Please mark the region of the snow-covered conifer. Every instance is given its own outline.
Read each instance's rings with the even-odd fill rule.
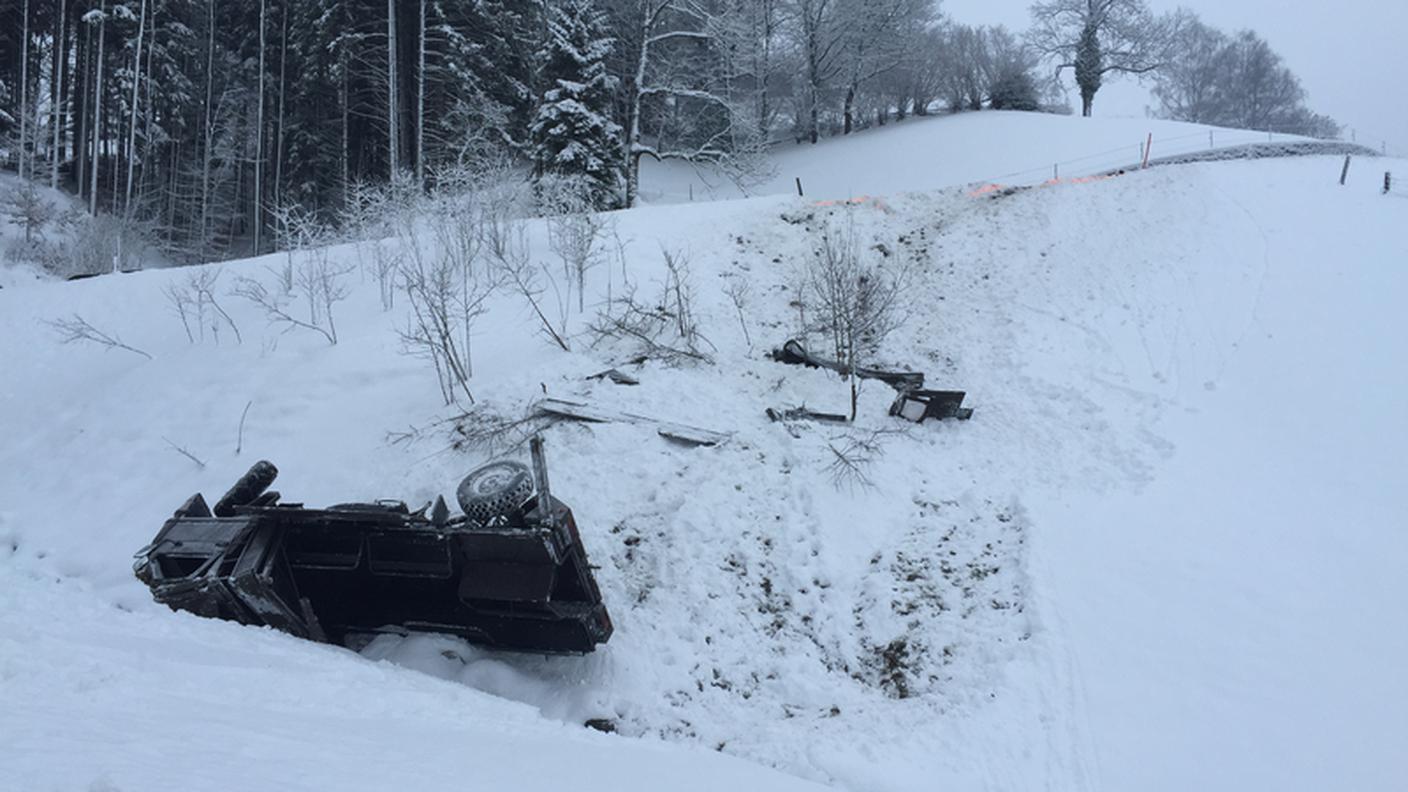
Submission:
[[[535,181],[540,181],[545,177],[559,177],[584,183],[591,203],[598,208],[613,207],[620,203],[620,126],[609,117],[617,80],[607,72],[606,62],[614,41],[606,32],[606,17],[597,9],[594,0],[566,0],[554,11],[549,27],[547,60],[544,69],[544,83],[548,87],[530,128]]]

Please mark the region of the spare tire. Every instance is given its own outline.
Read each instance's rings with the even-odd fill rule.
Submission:
[[[476,469],[463,479],[457,490],[458,501],[466,516],[476,522],[485,523],[510,513],[522,506],[532,496],[534,489],[532,474],[527,466],[517,462],[501,461],[488,464]]]

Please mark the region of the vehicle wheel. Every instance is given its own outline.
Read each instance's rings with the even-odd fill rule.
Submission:
[[[527,466],[517,462],[501,461],[482,466],[469,474],[460,484],[457,491],[458,501],[466,516],[475,521],[485,523],[493,519],[510,513],[521,506],[532,496],[534,487],[531,472]]]

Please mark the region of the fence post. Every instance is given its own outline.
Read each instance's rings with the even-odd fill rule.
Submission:
[[[1053,165],[1053,181],[1059,181],[1059,163]]]
[[[1214,131],[1210,129],[1209,132],[1209,148],[1214,150],[1215,146],[1215,142]]]
[[[1383,193],[1386,195],[1390,193],[1391,189],[1391,172],[1386,171],[1384,175],[1384,180]]]
[[[1147,135],[1147,140],[1143,150],[1143,156],[1141,165],[1141,169],[1147,169],[1149,161],[1152,145],[1152,131]]]
[[[802,182],[800,177],[795,177],[796,184],[797,190],[799,197],[804,197]]]
[[[1342,187],[1346,184],[1347,176],[1349,171],[1351,160],[1351,155],[1346,155],[1339,183]]]

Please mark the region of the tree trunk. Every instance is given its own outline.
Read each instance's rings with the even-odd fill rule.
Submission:
[[[281,42],[276,139],[274,156],[275,172],[273,186],[273,201],[276,212],[282,213],[283,205],[283,197],[282,190],[283,182],[282,165],[284,153],[286,82],[286,74],[288,22],[288,2],[285,0],[283,7],[283,15],[281,29]]]
[[[424,151],[425,96],[426,32],[426,0],[420,0],[419,7],[417,86],[417,95],[415,157],[416,179],[422,190],[425,186]]]
[[[139,28],[132,69],[133,79],[127,153],[126,189],[124,199],[124,210],[128,219],[132,218],[132,206],[133,184],[135,172],[135,136],[138,112],[138,104],[141,68],[141,59],[146,22],[146,0],[141,1],[139,17]]]
[[[399,106],[397,84],[397,45],[395,0],[387,0],[388,114],[387,120],[388,126],[389,174],[392,181],[396,179],[399,168],[398,112]]]
[[[339,92],[341,115],[341,142],[339,160],[342,201],[343,207],[346,207],[350,185],[349,162],[349,97],[347,73],[348,63],[345,44],[339,44],[339,56],[340,88]]]
[[[262,207],[263,192],[262,187],[264,124],[266,25],[266,0],[260,0],[259,14],[258,99],[255,136],[256,144],[254,163],[253,196],[253,254],[257,256],[261,253]]]
[[[54,44],[51,67],[54,96],[53,115],[53,135],[50,155],[51,161],[50,186],[55,190],[58,186],[58,179],[60,156],[62,113],[64,98],[63,86],[64,66],[67,56],[67,44],[65,28],[66,16],[66,0],[60,0],[57,20],[58,30]]]
[[[843,135],[849,135],[853,130],[853,123],[854,103],[856,92],[856,85],[853,83],[847,87],[843,108]]]
[[[20,95],[19,114],[20,121],[19,130],[19,145],[18,174],[21,179],[25,179],[26,139],[27,121],[29,114],[27,89],[28,85],[27,69],[29,57],[28,53],[29,39],[29,0],[24,0],[22,7],[22,34],[21,57]],[[31,157],[31,175],[33,169]]]
[[[94,85],[93,141],[90,181],[90,213],[96,216],[97,212],[98,190],[101,151],[102,127],[102,117],[101,113],[103,80],[102,76],[106,13],[106,1],[102,1],[100,8],[101,15],[99,20],[97,58],[95,69],[96,73]]]
[[[204,143],[202,151],[201,191],[200,208],[200,224],[198,230],[198,240],[203,251],[208,245],[209,210],[209,182],[212,154],[214,117],[213,116],[213,76],[216,0],[208,0],[208,26],[206,84],[204,108]]]
[[[819,116],[820,84],[819,65],[816,60],[817,56],[815,49],[818,44],[809,36],[807,58],[808,58],[807,91],[809,121],[808,136],[812,144],[816,144],[819,139]]]
[[[76,190],[80,198],[85,197],[85,190],[88,182],[87,178],[89,149],[88,145],[89,91],[91,76],[91,33],[89,25],[83,24],[78,28],[77,43],[77,56],[75,66],[82,72],[81,89],[78,81],[74,81],[74,104],[72,111],[78,114],[78,136],[73,146],[76,163]]]
[[[641,48],[636,66],[634,83],[631,89],[628,110],[627,136],[624,148],[626,163],[626,192],[624,202],[625,208],[633,208],[638,200],[640,159],[641,155],[639,151],[641,119],[641,106],[643,98],[643,84],[648,63],[652,20],[648,15],[641,26]]]
[[[157,114],[152,88],[154,81],[154,55],[157,48],[157,28],[156,23],[157,9],[154,4],[153,9],[151,39],[146,49],[148,58],[145,85],[146,89],[145,93],[148,110],[146,114],[144,137],[141,160],[142,165],[138,182],[138,197],[146,195],[146,188],[156,164],[151,155],[153,136],[154,119]],[[173,140],[173,146],[180,144]],[[172,227],[168,222],[168,228]]]

